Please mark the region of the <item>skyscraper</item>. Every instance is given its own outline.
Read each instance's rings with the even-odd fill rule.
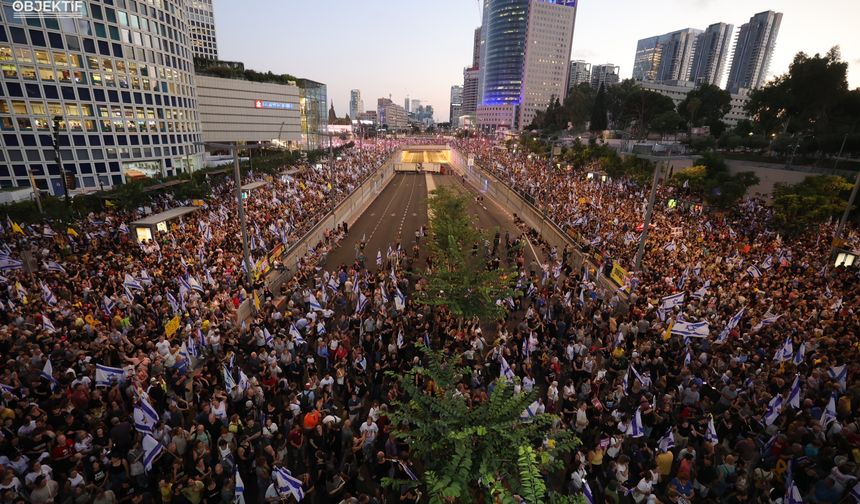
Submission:
[[[733,25],[724,23],[716,23],[709,26],[698,38],[689,80],[697,84],[710,84],[719,86],[722,79],[733,29]]]
[[[461,115],[475,114],[478,102],[479,68],[468,68],[463,70],[464,79],[462,99],[462,108]]]
[[[472,67],[476,68],[480,66],[481,42],[482,28],[480,26],[475,29],[474,33],[473,44],[473,52]]]
[[[575,60],[570,62],[569,76],[568,81],[568,90],[582,83],[590,83],[591,75],[591,64],[586,62],[583,60]]]
[[[349,114],[350,118],[354,120],[358,118],[360,114],[364,112],[364,106],[363,101],[361,98],[361,92],[357,89],[353,89],[350,93]]]
[[[593,65],[591,71],[591,85],[594,90],[598,90],[601,85],[608,87],[619,83],[620,78],[619,77],[620,67],[611,63],[605,63],[607,64]]]
[[[449,120],[452,127],[457,127],[457,121],[462,112],[463,86],[455,85],[450,87],[450,99]]]
[[[641,81],[654,81],[658,82],[671,81],[684,81],[689,79],[697,43],[701,30],[687,28],[661,35],[639,40],[637,46],[633,67],[633,79]]]
[[[412,99],[410,103],[410,106],[408,110],[407,108],[407,112],[412,113],[417,113],[419,108],[421,105],[421,100],[419,99]]]
[[[480,94],[478,110],[478,124],[485,126],[505,126],[517,129],[527,126],[538,111],[545,109],[553,98],[563,100],[566,94],[576,10],[576,0],[485,0],[483,43],[480,59]]]
[[[726,89],[731,93],[737,93],[741,88],[754,89],[761,87],[765,82],[770,62],[775,45],[783,14],[772,11],[766,11],[754,15],[749,22],[742,25],[737,36],[733,58],[727,82]]]
[[[213,0],[191,0],[188,4],[188,24],[192,50],[194,58],[201,58],[213,60],[218,60],[217,42],[215,29]]]

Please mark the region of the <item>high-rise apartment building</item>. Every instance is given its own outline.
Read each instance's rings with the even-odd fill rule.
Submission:
[[[462,112],[463,86],[455,85],[450,87],[450,97],[449,120],[452,127],[457,127],[457,121]]]
[[[481,41],[482,31],[482,27],[477,27],[474,32],[473,42],[473,46],[472,67],[476,68],[480,67]]]
[[[419,108],[421,105],[421,100],[419,99],[412,99],[410,102],[410,106],[407,110],[407,112],[412,113],[417,113]]]
[[[213,4],[213,0],[189,0],[187,4],[189,34],[191,39],[191,44],[194,57],[214,60],[218,60],[218,55]]]
[[[402,107],[392,102],[391,98],[379,98],[377,102],[377,118],[378,124],[386,126],[391,130],[404,130],[408,125],[408,118],[406,110]]]
[[[364,112],[364,104],[362,99],[360,90],[356,89],[350,90],[349,115],[351,119],[356,120],[360,114]]]
[[[187,4],[175,0],[162,0],[132,9],[129,2],[85,2],[80,17],[47,17],[24,19],[17,17],[11,8],[0,10],[0,56],[4,68],[0,76],[0,152],[5,157],[0,165],[0,187],[30,187],[28,173],[32,173],[36,186],[57,195],[63,193],[62,176],[75,182],[73,187],[94,189],[118,185],[133,178],[169,176],[199,168],[202,161],[201,133]],[[56,163],[52,143],[53,121],[57,117],[61,164]]]
[[[555,97],[562,101],[566,94],[572,41],[576,11],[576,0],[485,0],[483,43],[480,58],[478,124],[490,126],[488,118],[504,118],[507,123],[496,125],[519,129],[528,125],[539,110],[544,110]],[[482,109],[486,117],[481,119]]]
[[[689,80],[700,85],[705,84],[720,85],[724,71],[734,25],[723,23],[716,23],[711,25],[698,37]]]
[[[772,11],[766,11],[754,15],[749,22],[742,25],[739,30],[737,37],[731,66],[727,82],[726,89],[731,93],[737,93],[741,89],[755,89],[760,87],[765,83],[769,66],[779,30],[783,14]]]
[[[463,71],[464,78],[462,102],[462,115],[475,114],[477,107],[479,91],[479,69],[474,67],[472,68],[468,68]]]
[[[593,65],[591,69],[591,87],[595,90],[599,90],[600,86],[608,87],[619,83],[620,79],[619,75],[620,71],[620,67],[611,63],[605,63],[607,64]]]
[[[658,82],[673,81],[684,81],[689,80],[698,39],[702,32],[701,30],[688,28],[644,39],[638,41],[633,67],[633,79],[641,81],[654,81]]]
[[[583,60],[575,60],[570,62],[569,76],[568,81],[568,90],[582,83],[590,83],[591,75],[591,64],[586,62]]]

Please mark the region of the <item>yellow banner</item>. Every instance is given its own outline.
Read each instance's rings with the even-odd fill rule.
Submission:
[[[194,206],[197,207],[201,207],[205,206],[205,202],[203,200],[199,199],[193,199],[191,203],[193,207]]]
[[[610,274],[610,278],[620,287],[623,287],[627,282],[628,277],[629,273],[624,269],[616,262],[614,262],[613,267]]]
[[[255,309],[258,311],[260,310],[260,299],[258,294],[257,291],[254,291],[254,296],[253,301]]]
[[[168,322],[165,326],[165,333],[167,338],[172,338],[177,331],[179,327],[180,323],[180,317],[177,315]]]

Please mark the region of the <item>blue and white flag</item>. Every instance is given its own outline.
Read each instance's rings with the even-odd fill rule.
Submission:
[[[774,361],[778,362],[789,361],[791,360],[794,352],[793,347],[791,336],[788,336],[781,347],[777,350],[774,357]]]
[[[707,338],[709,334],[709,325],[707,321],[695,322],[676,321],[672,326],[671,333],[678,335],[684,338]]]
[[[333,292],[331,293],[336,293],[339,287],[338,282],[335,276],[331,275],[328,280],[327,287]]]
[[[44,266],[47,271],[66,274],[66,270],[58,263],[54,261],[45,261]]]
[[[399,288],[396,288],[395,295],[395,307],[398,311],[402,311],[405,307],[405,295],[401,292]]]
[[[188,275],[188,277],[187,281],[190,289],[198,291],[200,293],[204,293],[204,290],[202,286],[193,275]]]
[[[177,314],[180,310],[180,305],[172,294],[173,293],[167,292],[165,297],[169,304],[172,310],[173,314]]]
[[[135,428],[138,432],[143,433],[153,434],[154,427],[159,421],[160,417],[144,396],[142,396],[134,409],[133,415]]]
[[[671,241],[665,245],[663,249],[668,252],[672,252],[676,250],[676,245],[674,241]]]
[[[805,342],[801,342],[794,356],[793,361],[795,365],[800,365],[804,361],[806,348],[805,346]]]
[[[319,321],[316,327],[317,334],[321,336],[322,335],[326,334],[326,329],[325,325],[323,321]]]
[[[16,398],[20,398],[15,387],[6,384],[0,383],[0,395],[6,394],[10,394],[12,396]]]
[[[383,265],[383,260],[381,252],[381,250],[379,250],[376,257],[376,263],[377,267],[381,268]]]
[[[539,414],[541,411],[542,406],[539,401],[540,400],[536,400],[532,403],[521,413],[520,418],[524,420],[532,418]]]
[[[629,369],[628,369],[623,376],[622,381],[622,387],[625,394],[629,394],[630,392],[629,373]]]
[[[363,311],[366,306],[367,302],[367,298],[364,294],[360,292],[356,307],[355,313],[360,313]]]
[[[296,342],[300,344],[305,342],[305,341],[301,334],[294,324],[291,323],[290,326],[289,330],[289,334],[293,337]]]
[[[692,358],[689,346],[688,346],[685,353],[684,362],[683,367],[687,367],[691,364],[691,360]]]
[[[700,300],[704,299],[711,284],[710,278],[697,290],[690,296]]]
[[[838,383],[840,390],[840,392],[844,393],[846,389],[847,385],[847,374],[848,370],[846,365],[839,366],[832,366],[828,368],[828,375],[830,379]]]
[[[630,370],[632,371],[635,378],[640,384],[643,389],[651,388],[652,381],[649,375],[640,375],[634,366],[630,366]]]
[[[771,325],[777,322],[782,315],[778,315],[766,314],[763,319],[756,324],[752,329],[754,332],[759,330],[764,327]]]
[[[309,303],[311,311],[322,311],[323,309],[322,305],[319,302],[313,293],[312,292],[309,296]]]
[[[95,381],[96,387],[112,387],[114,384],[121,383],[125,380],[126,373],[122,368],[112,367],[100,364],[96,365]]]
[[[713,444],[718,444],[719,442],[712,415],[709,418],[709,420],[705,434],[704,440]]]
[[[244,392],[250,388],[251,384],[250,380],[244,372],[239,368],[239,377],[238,386],[240,390]]]
[[[143,287],[139,281],[133,277],[128,273],[126,273],[124,279],[123,285],[128,289],[142,291]]]
[[[638,438],[644,436],[644,430],[642,425],[641,414],[641,408],[637,408],[637,409],[630,423],[626,433],[628,435],[632,438]]]
[[[860,481],[859,481],[851,488],[850,492],[851,498],[852,496],[855,500],[855,504],[860,503]]]
[[[751,276],[756,279],[761,278],[762,274],[758,267],[754,266],[756,265],[750,265],[746,270],[747,273]]]
[[[139,283],[143,285],[148,286],[152,284],[152,279],[148,273],[146,269],[141,269],[140,276],[136,278],[139,282]]]
[[[56,332],[56,328],[45,314],[41,314],[42,320],[42,328],[47,331],[51,333],[52,333]]]
[[[418,479],[417,477],[404,461],[398,459],[398,463],[401,468],[408,478],[413,481],[417,481]]]
[[[234,497],[233,504],[245,504],[245,500],[244,496],[245,492],[245,488],[244,483],[239,472],[237,467],[235,474]]]
[[[274,345],[274,340],[272,335],[268,329],[268,328],[264,326],[263,329],[264,340],[266,345],[270,347]]]
[[[118,227],[118,231],[123,234],[129,234],[130,231],[127,225],[128,224],[123,223]]]
[[[40,285],[42,296],[42,300],[47,304],[54,307],[57,303],[57,299],[49,287],[40,280]]]
[[[822,428],[826,430],[829,424],[835,421],[837,417],[836,408],[836,395],[834,392],[831,396],[825,409],[822,414],[820,420],[820,424]]]
[[[21,261],[7,256],[0,258],[0,271],[8,271],[19,270],[23,268],[23,261]]]
[[[769,426],[773,424],[781,413],[783,399],[781,395],[775,395],[772,399],[768,404],[767,410],[763,417],[765,425]]]
[[[150,471],[155,460],[162,451],[163,447],[156,439],[149,434],[145,434],[142,441],[142,447],[144,452],[143,463],[146,472]]]
[[[658,442],[658,447],[661,452],[667,452],[675,447],[675,443],[673,431],[673,427],[669,427],[664,435],[660,439]]]
[[[225,388],[228,392],[232,390],[236,387],[236,383],[234,378],[233,378],[232,374],[228,369],[226,365],[222,368]]]
[[[800,377],[799,373],[797,373],[793,383],[790,389],[787,402],[792,408],[796,409],[800,409],[800,393],[801,395]]]
[[[595,500],[589,485],[587,481],[583,478],[583,496],[585,500],[586,504],[595,504]]]
[[[667,313],[675,308],[684,305],[685,295],[684,291],[679,293],[668,296],[662,298],[658,309]]]
[[[398,332],[396,344],[397,344],[397,348],[402,348],[405,346],[405,342],[402,327]]]
[[[680,291],[681,290],[683,289],[689,274],[689,267],[687,267],[682,274],[677,284],[676,285],[676,289]]]
[[[290,471],[282,467],[275,467],[272,472],[272,475],[277,492],[280,496],[292,495],[297,501],[301,501],[304,497],[304,493],[301,480],[296,478],[291,475]]]
[[[782,504],[804,504],[804,501],[799,490],[799,489],[794,481],[791,481],[784,500]]]
[[[515,374],[507,361],[504,356],[500,355],[500,378],[503,377],[512,382],[514,381]]]
[[[726,343],[729,333],[738,325],[742,318],[745,312],[745,306],[732,317],[721,332],[719,336],[716,341],[718,343]]]
[[[53,373],[53,367],[50,359],[47,359],[41,373],[41,377],[49,381],[51,385],[51,389],[55,390],[58,385],[58,381],[54,378]]]
[[[774,259],[772,255],[770,255],[762,262],[761,267],[761,269],[765,270],[769,270],[773,267]]]

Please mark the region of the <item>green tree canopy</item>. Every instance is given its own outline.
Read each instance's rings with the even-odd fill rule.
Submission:
[[[607,114],[606,91],[602,83],[593,102],[590,118],[589,130],[593,132],[601,132],[607,129],[608,125]]]
[[[852,184],[842,177],[836,176],[811,176],[806,178],[801,182],[793,185],[777,184],[773,192],[774,197],[773,204],[775,221],[784,233],[791,235],[801,233],[807,230],[814,224],[820,223],[832,217],[839,217],[847,205],[847,194],[852,188]]]
[[[687,122],[691,127],[710,126],[714,128],[731,109],[731,95],[726,91],[712,84],[705,84],[694,90],[689,92],[685,98],[678,106],[678,112]],[[719,136],[720,131],[714,135]]]

